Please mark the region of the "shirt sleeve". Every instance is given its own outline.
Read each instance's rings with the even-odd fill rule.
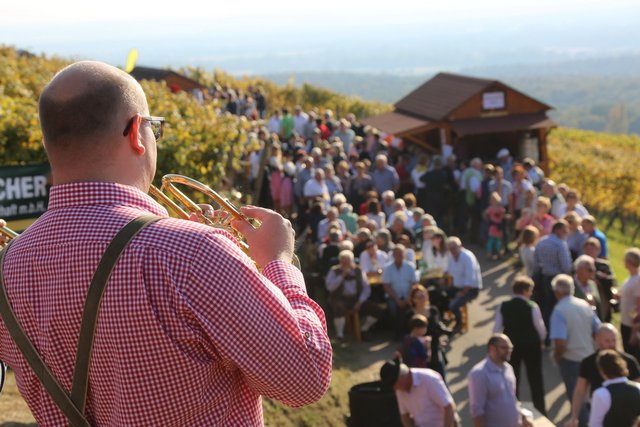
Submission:
[[[362,303],[366,301],[370,297],[371,293],[371,288],[366,276],[366,275],[363,270],[359,270],[361,275],[362,285],[362,290],[359,297],[359,303]]]
[[[561,247],[559,255],[559,259],[562,270],[563,268],[563,273],[569,274],[572,269],[572,265],[570,253],[568,246],[566,242],[562,241],[561,243]]]
[[[453,398],[446,386],[440,374],[433,375],[435,376],[429,378],[430,385],[429,389],[429,395],[436,404],[442,408],[454,403]]]
[[[600,326],[601,324],[601,322],[597,315],[595,311],[594,310],[591,320],[591,324],[592,334],[595,334]]]
[[[361,269],[365,272],[371,272],[373,269],[373,264],[368,252],[364,251],[363,251],[360,256],[359,262],[360,266]]]
[[[495,323],[494,324],[493,333],[502,333],[504,328],[503,325],[503,317],[501,311],[502,305],[500,305],[496,311]]]
[[[391,275],[390,266],[386,266],[383,270],[382,277],[382,283],[390,284],[391,282]]]
[[[606,388],[601,387],[593,392],[591,403],[591,411],[589,421],[589,427],[602,427],[604,419],[611,406],[611,398],[610,394]]]
[[[343,281],[343,279],[342,275],[338,273],[338,270],[332,269],[331,269],[327,275],[325,282],[326,282],[326,289],[330,292],[332,292],[336,290],[340,285]]]
[[[323,311],[307,294],[302,273],[288,262],[274,261],[266,265],[261,273],[233,241],[220,232],[212,231],[204,236],[198,251],[199,256],[192,261],[189,281],[179,285],[177,291],[185,307],[181,310],[187,324],[202,330],[203,336],[201,344],[213,358],[224,365],[238,369],[255,392],[296,408],[319,400],[327,390],[331,378],[332,352]]]
[[[567,328],[566,321],[563,315],[557,309],[553,311],[550,320],[550,340],[558,339],[567,340]]]
[[[400,393],[401,392],[396,391],[396,397],[398,405],[399,412],[401,415],[404,414],[409,414],[409,410],[407,406],[406,401]]]
[[[462,287],[467,286],[474,287],[474,288],[478,287],[476,282],[477,282],[475,275],[475,268],[472,257],[465,254],[464,263],[464,275],[463,280]]]
[[[477,192],[480,186],[480,181],[476,176],[472,176],[469,181],[469,186],[471,187],[468,189],[475,193]]]
[[[541,341],[545,339],[547,334],[547,330],[544,323],[541,313],[540,307],[535,303],[532,310],[532,317],[535,329],[537,331]]]
[[[485,413],[485,408],[487,397],[487,389],[485,379],[482,371],[477,370],[470,373],[468,377],[469,401],[471,417],[483,416]]]

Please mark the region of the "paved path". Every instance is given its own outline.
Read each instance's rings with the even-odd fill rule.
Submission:
[[[447,379],[464,426],[472,426],[468,404],[468,393],[466,377],[472,367],[486,356],[486,344],[492,332],[496,310],[501,302],[511,297],[511,281],[518,271],[510,261],[485,261],[483,251],[472,247],[481,264],[483,275],[483,289],[476,300],[469,305],[470,330],[453,338],[447,355],[449,362],[447,369]],[[549,349],[543,356],[544,383],[546,394],[546,404],[549,420],[560,427],[568,417],[570,409],[557,366],[552,362]],[[381,334],[374,343],[348,344],[356,351],[361,351],[360,364],[361,368],[353,377],[363,381],[377,381],[377,374],[383,360],[392,357],[397,344],[386,341]],[[522,402],[531,401],[526,375],[522,365],[523,381],[520,392]],[[368,360],[371,364],[365,368]]]

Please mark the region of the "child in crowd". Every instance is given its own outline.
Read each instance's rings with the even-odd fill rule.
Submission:
[[[293,185],[296,172],[295,165],[293,162],[286,162],[283,168],[283,175],[281,176],[280,189],[279,187],[280,193],[279,197],[281,213],[285,218],[291,218],[293,210]]]
[[[402,355],[403,361],[408,367],[426,368],[429,361],[429,350],[431,342],[431,338],[426,336],[427,333],[428,321],[424,315],[416,314],[410,319],[409,324],[410,333],[403,338]]]
[[[519,253],[521,261],[524,266],[526,275],[529,277],[533,277],[535,265],[534,256],[535,249],[539,236],[539,231],[535,226],[529,225],[524,228],[521,237],[521,243],[519,249]]]
[[[490,196],[489,207],[485,210],[484,215],[489,224],[487,246],[487,257],[496,260],[499,256],[501,250],[503,233],[503,222],[506,212],[505,208],[502,205],[502,197],[496,192],[492,192]]]

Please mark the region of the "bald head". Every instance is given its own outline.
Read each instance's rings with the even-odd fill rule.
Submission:
[[[617,345],[618,338],[618,334],[617,330],[613,324],[607,323],[603,323],[597,330],[595,336],[595,340],[597,345],[599,349],[603,350],[610,349],[616,349]]]
[[[129,118],[138,112],[146,115],[148,109],[143,91],[137,82],[125,72],[107,64],[90,61],[83,61],[72,64],[60,71],[44,89],[39,101],[40,121],[47,150],[65,150],[77,148],[86,148],[86,143],[112,138],[119,134],[121,136]]]

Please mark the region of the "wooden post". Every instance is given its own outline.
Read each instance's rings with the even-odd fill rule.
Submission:
[[[538,144],[539,154],[540,160],[539,165],[544,172],[547,177],[549,176],[550,172],[550,160],[548,156],[547,141],[547,128],[539,128],[538,131]]]
[[[251,203],[255,205],[255,206],[259,206],[260,200],[261,191],[264,180],[265,168],[269,159],[271,154],[272,141],[270,137],[269,139],[265,140],[260,159],[258,175],[254,183],[253,196]]]

